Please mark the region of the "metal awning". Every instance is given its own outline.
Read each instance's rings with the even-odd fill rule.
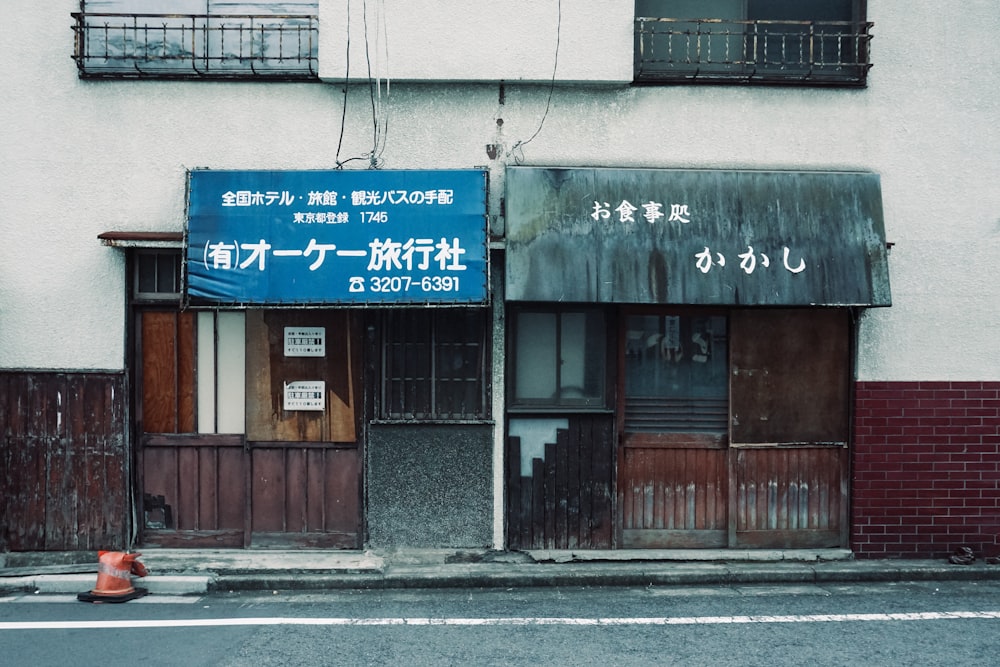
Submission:
[[[879,175],[866,172],[815,172],[509,167],[506,174],[506,299],[512,301],[655,304],[817,306],[891,306],[887,254]]]
[[[98,235],[98,239],[106,246],[122,248],[136,248],[151,249],[156,248],[171,249],[183,247],[183,232],[151,232],[129,231],[108,231]]]

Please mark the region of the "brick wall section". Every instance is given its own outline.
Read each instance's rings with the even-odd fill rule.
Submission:
[[[960,546],[971,546],[979,557],[1000,554],[1000,382],[860,382],[856,385],[852,501],[852,548],[858,558],[944,558]]]

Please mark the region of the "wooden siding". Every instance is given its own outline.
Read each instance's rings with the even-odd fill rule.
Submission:
[[[788,447],[784,448],[755,448],[735,449],[735,526],[738,545],[744,547],[791,548],[818,548],[843,546],[846,538],[846,485],[847,449],[842,447]]]
[[[508,543],[512,549],[592,549],[611,548],[613,541],[613,518],[612,501],[614,448],[612,418],[603,416],[571,416],[568,429],[558,429],[556,442],[545,444],[544,458],[533,458],[531,476],[521,476],[521,440],[515,436],[508,439],[507,501],[508,505]]]
[[[687,448],[682,446],[653,447],[645,446],[624,447],[619,465],[619,503],[622,520],[622,546],[629,548],[654,547],[665,548],[724,547],[727,540],[727,506],[729,494],[726,451],[724,447]]]
[[[0,431],[3,437],[0,464],[0,549],[14,551],[125,549],[128,531],[127,455],[125,441],[124,375],[116,373],[74,373],[31,371],[0,372]]]
[[[224,435],[152,435],[143,437],[141,463],[143,496],[142,519],[145,527],[143,543],[147,545],[170,546],[204,546],[238,547],[244,545],[246,494],[245,486],[246,455],[242,436]],[[163,528],[149,529],[157,523]]]

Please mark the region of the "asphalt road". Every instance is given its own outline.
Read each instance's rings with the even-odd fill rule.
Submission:
[[[346,591],[314,593],[234,594],[197,597],[151,596],[124,604],[87,604],[68,597],[19,595],[0,598],[0,664],[19,665],[390,665],[762,665],[1000,665],[1000,582],[922,582],[868,585],[684,587],[475,590]]]

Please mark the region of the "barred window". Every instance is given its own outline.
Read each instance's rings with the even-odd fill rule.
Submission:
[[[488,310],[479,308],[443,309],[398,309],[385,312],[382,321],[382,387],[379,414],[382,419],[448,420],[475,420],[489,418],[487,334],[489,330]]]

